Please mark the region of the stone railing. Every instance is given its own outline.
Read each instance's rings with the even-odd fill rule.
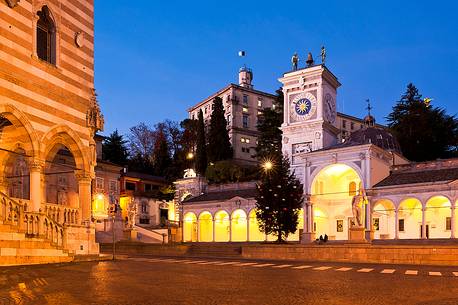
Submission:
[[[17,229],[18,232],[22,232],[26,234],[26,237],[33,237],[46,239],[56,246],[65,249],[67,236],[66,227],[59,224],[49,216],[42,212],[27,212],[24,203],[13,200],[6,195],[0,192],[0,223],[7,224]]]
[[[53,204],[44,204],[42,211],[51,218],[51,219],[60,224],[74,225],[78,224],[78,217],[79,211],[77,208],[73,208],[66,206],[59,205]]]

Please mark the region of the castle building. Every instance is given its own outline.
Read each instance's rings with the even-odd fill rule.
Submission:
[[[91,222],[92,182],[95,177],[96,153],[94,137],[95,131],[103,129],[103,120],[94,89],[94,6],[91,0],[61,0],[57,1],[37,0],[9,0],[0,2],[0,136],[0,230],[13,231],[31,238],[44,238],[58,250],[62,258],[72,254],[98,254],[98,246],[94,240],[94,227]],[[28,251],[29,256],[39,255],[30,250],[12,250],[8,253],[16,253],[17,261]]]
[[[404,157],[397,141],[384,127],[376,124],[375,119],[370,113],[362,120],[338,113],[337,108],[339,81],[326,65],[314,63],[310,55],[306,67],[287,72],[279,80],[282,84],[284,96],[284,122],[281,127],[283,133],[282,146],[283,152],[290,160],[292,170],[303,185],[304,200],[297,231],[289,236],[288,240],[309,243],[326,234],[330,240],[361,242],[389,240],[436,239],[456,238],[456,206],[458,202],[458,159],[443,160],[419,163],[412,163]],[[242,241],[259,241],[272,239],[260,232],[256,219],[255,184],[235,184],[215,186],[207,185],[201,177],[184,179],[177,182],[177,200],[181,202],[183,225],[183,241],[188,242],[200,241],[213,242]]]

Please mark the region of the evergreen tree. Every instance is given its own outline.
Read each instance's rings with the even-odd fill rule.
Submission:
[[[227,128],[227,122],[225,118],[223,104],[223,100],[219,97],[215,97],[213,104],[213,111],[211,115],[209,131],[208,140],[208,153],[209,161],[214,162],[231,159],[233,155],[232,147],[229,140],[229,136]]]
[[[458,121],[456,117],[448,115],[442,108],[434,107],[430,104],[431,99],[423,99],[417,88],[412,84],[408,84],[406,92],[396,104],[387,118],[389,127],[399,142],[404,156],[410,160],[415,161],[424,161],[457,156],[458,148]]]
[[[171,160],[169,147],[166,136],[163,129],[158,129],[157,132],[156,139],[154,147],[153,156],[153,161],[154,171],[156,175],[161,176],[168,177],[169,173],[169,167],[171,166],[172,160]]]
[[[256,205],[256,213],[260,230],[268,235],[272,234],[277,236],[277,242],[285,241],[289,234],[295,233],[297,229],[299,212],[302,206],[303,200],[303,189],[301,184],[290,170],[290,165],[287,158],[278,156],[275,160],[271,160],[272,164],[271,168],[265,165],[264,173],[257,188]]]
[[[197,136],[196,150],[195,161],[196,172],[201,175],[204,175],[207,167],[207,152],[205,132],[205,128],[202,109],[201,111],[200,109],[198,117]]]
[[[126,146],[127,142],[123,137],[123,135],[119,135],[118,130],[116,130],[103,140],[103,159],[122,166],[127,164],[127,160],[128,154]]]
[[[281,153],[282,137],[282,132],[280,128],[283,120],[282,114],[278,111],[270,108],[265,108],[262,112],[262,116],[258,122],[257,128],[259,132],[258,140],[256,148],[256,152],[258,160],[262,162],[267,159],[274,158],[278,157]]]

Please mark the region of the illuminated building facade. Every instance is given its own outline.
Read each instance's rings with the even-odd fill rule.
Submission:
[[[381,126],[376,124],[370,113],[362,120],[337,113],[337,90],[340,85],[339,81],[325,65],[312,63],[305,68],[285,73],[280,79],[284,94],[283,153],[289,157],[292,169],[304,187],[304,203],[297,232],[288,238],[308,243],[325,234],[331,240],[351,240],[360,242],[385,239],[456,238],[456,222],[455,207],[458,202],[458,159],[419,163],[411,163],[405,159],[395,138]],[[188,178],[177,182],[177,201],[184,201],[181,205],[183,220],[183,240],[188,242],[253,241],[269,239],[260,232],[256,232],[254,190],[235,189],[229,190],[232,186],[218,187],[208,186],[197,178]],[[354,207],[352,203],[354,197],[364,191],[367,196]],[[354,210],[360,211],[361,226],[355,224]],[[343,127],[347,128],[348,134],[342,134]]]
[[[10,230],[26,231],[28,236],[42,237],[58,248],[77,254],[98,253],[98,246],[94,240],[94,227],[91,221],[91,185],[95,175],[94,168],[96,164],[94,134],[103,127],[103,120],[94,89],[94,10],[93,1],[62,0],[56,1],[0,1],[0,17],[2,24],[0,35],[0,188],[1,203],[0,223],[8,224]]]

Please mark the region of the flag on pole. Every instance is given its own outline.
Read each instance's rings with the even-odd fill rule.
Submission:
[[[244,51],[239,51],[238,54],[239,57],[245,57],[246,56],[246,52]]]

